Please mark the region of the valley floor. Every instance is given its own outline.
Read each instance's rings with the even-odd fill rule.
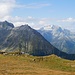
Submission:
[[[15,56],[9,55],[0,55],[0,75],[75,75],[75,61],[73,61],[62,59],[54,55],[42,57],[35,57],[37,56],[33,57],[35,56],[25,55],[18,56],[14,55]]]

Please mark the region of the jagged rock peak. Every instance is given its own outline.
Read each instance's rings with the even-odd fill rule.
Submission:
[[[27,24],[23,25],[21,25],[20,28],[28,28],[26,29],[31,28],[31,27]]]
[[[4,22],[0,22],[0,30],[1,28],[4,29],[8,29],[6,30],[14,28],[14,25],[13,24],[8,22],[9,21],[2,21]]]
[[[22,25],[18,27],[15,27],[14,30],[24,30],[33,29],[27,24],[23,25]]]

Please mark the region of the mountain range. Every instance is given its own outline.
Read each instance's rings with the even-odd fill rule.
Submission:
[[[72,32],[66,29],[62,29],[61,27],[54,25],[48,25],[50,26],[46,26],[39,29],[38,32],[41,33],[42,37],[43,35],[45,39],[50,42],[50,43],[61,51],[65,52],[69,54],[75,54],[75,33]]]
[[[55,47],[48,41],[38,32],[34,29],[32,28],[28,25],[27,24],[19,26],[20,27],[14,27],[14,25],[13,24],[6,21],[2,22],[0,22],[0,49],[1,51],[10,52],[14,52],[18,51],[30,54],[30,55],[39,56],[44,56],[54,54],[62,58],[68,59],[72,60],[75,59],[75,55],[73,54],[68,54],[64,52],[63,52],[60,50],[59,50]],[[59,30],[61,31],[61,27]]]
[[[19,44],[21,47],[21,51],[25,53],[28,53],[34,55],[38,55],[36,56],[41,55],[47,55],[52,54],[54,50],[59,50],[53,46],[39,33],[35,30],[31,28],[31,27],[26,24],[27,25],[22,25],[18,27],[14,27],[14,25],[6,21],[2,22],[1,21],[0,27],[1,25],[0,32],[0,37],[1,35],[0,40],[0,50],[3,50],[7,52],[16,51],[20,50],[19,49]]]

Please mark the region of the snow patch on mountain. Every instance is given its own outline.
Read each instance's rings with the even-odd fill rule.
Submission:
[[[44,35],[44,38],[57,48],[62,51],[66,52],[67,53],[75,53],[75,33],[73,33],[70,31],[66,29],[62,29],[61,27],[54,25],[47,25],[49,26],[45,26],[39,29],[38,32],[40,32],[43,37]]]

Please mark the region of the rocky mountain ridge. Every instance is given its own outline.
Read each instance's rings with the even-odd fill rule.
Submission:
[[[73,54],[68,54],[59,50],[55,47],[49,42],[38,32],[34,29],[30,27],[30,26],[26,24],[27,25],[22,25],[18,27],[15,27],[7,24],[11,24],[10,23],[2,22],[5,24],[4,28],[2,28],[4,27],[0,28],[0,37],[1,35],[0,40],[0,50],[2,50],[6,52],[12,52],[19,51],[25,53],[27,53],[31,55],[38,56],[44,56],[54,54],[62,58],[73,60],[75,59],[75,55]]]
[[[40,35],[41,33],[43,37],[44,35],[44,38],[57,48],[60,50],[69,54],[71,54],[75,53],[75,34],[66,29],[62,29],[61,27],[53,25],[50,25],[46,27],[43,27],[39,30],[37,31],[40,32]]]

